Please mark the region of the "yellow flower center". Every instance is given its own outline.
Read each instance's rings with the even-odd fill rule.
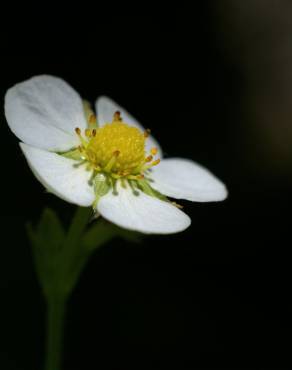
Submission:
[[[133,171],[145,163],[145,136],[137,128],[129,126],[123,122],[117,122],[116,121],[107,124],[96,131],[96,135],[91,139],[86,150],[89,157],[93,163],[103,168],[109,163],[114,155],[115,159],[113,162],[111,170],[114,172],[121,171]]]
[[[145,150],[145,143],[149,134],[148,130],[144,133],[137,128],[129,125],[123,122],[119,112],[115,112],[112,123],[106,123],[103,127],[97,128],[93,125],[93,118],[89,119],[89,128],[85,130],[85,138],[81,134],[81,130],[77,128],[75,130],[80,139],[81,143],[79,147],[81,158],[87,162],[89,167],[98,172],[104,172],[109,174],[115,178],[126,178],[130,179],[141,178],[146,170],[153,166],[158,164],[160,160],[153,160],[153,156],[157,155],[157,149],[153,147],[148,155]]]

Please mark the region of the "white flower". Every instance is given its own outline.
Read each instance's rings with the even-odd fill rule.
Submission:
[[[91,206],[106,219],[124,228],[147,233],[167,234],[182,231],[190,225],[190,218],[166,197],[200,202],[219,201],[226,199],[227,191],[224,185],[207,170],[190,160],[175,158],[164,159],[159,145],[130,114],[107,97],[99,97],[96,103],[96,109],[98,116],[98,126],[94,115],[78,94],[62,79],[46,75],[34,77],[9,89],[5,98],[5,113],[10,128],[21,141],[20,145],[31,169],[39,181],[51,192],[65,200],[80,206]]]

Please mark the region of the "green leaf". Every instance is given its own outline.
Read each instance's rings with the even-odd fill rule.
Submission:
[[[46,297],[54,288],[58,274],[57,275],[58,262],[61,248],[65,239],[65,232],[61,223],[57,215],[52,209],[45,208],[38,224],[34,229],[31,223],[27,224],[27,231],[32,247],[33,257],[34,257],[37,276]]]
[[[39,223],[37,228],[37,232],[39,243],[45,246],[49,246],[55,252],[59,251],[62,244],[65,238],[65,232],[63,227],[56,213],[52,209],[46,208],[43,212]]]
[[[76,211],[69,228],[65,231],[56,213],[50,209],[45,209],[42,214],[39,222],[35,228],[30,224],[27,225],[27,231],[31,244],[38,278],[45,296],[48,300],[55,299],[65,299],[70,295],[76,284],[89,258],[94,251],[111,240],[116,237],[120,237],[132,242],[138,242],[143,238],[141,234],[122,229],[101,218],[90,223],[89,222],[92,212],[92,208],[79,207]]]

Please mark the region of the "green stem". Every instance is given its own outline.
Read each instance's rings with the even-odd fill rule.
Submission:
[[[71,222],[71,223],[65,242],[65,246],[63,247],[67,250],[70,249],[72,255],[72,246],[78,246],[78,240],[82,234],[84,230],[88,224],[90,216],[92,213],[92,211],[90,207],[78,207]]]
[[[61,370],[62,353],[63,341],[64,317],[65,317],[66,301],[61,299],[51,298],[48,303],[47,314],[47,336],[46,359],[45,370]]]
[[[62,361],[63,339],[65,312],[66,310],[66,304],[90,256],[96,248],[107,242],[118,234],[112,227],[112,225],[104,222],[95,223],[94,225],[88,225],[92,212],[91,208],[78,207],[67,232],[65,233],[59,220],[53,212],[46,211],[42,218],[36,230],[28,229],[30,238],[33,248],[39,280],[43,290],[47,305],[47,334],[46,347],[45,370],[61,370]]]
[[[47,338],[46,357],[45,370],[61,370],[61,366],[63,345],[64,319],[65,319],[66,303],[71,291],[62,291],[60,288],[62,281],[62,277],[66,280],[69,276],[62,276],[62,271],[65,271],[66,262],[72,261],[76,252],[79,247],[80,238],[86,227],[92,210],[89,208],[78,207],[72,220],[63,247],[63,259],[59,260],[59,268],[55,272],[57,275],[52,278],[54,281],[57,276],[57,280],[53,290],[49,296],[47,296]]]

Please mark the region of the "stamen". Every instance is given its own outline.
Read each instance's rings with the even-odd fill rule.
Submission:
[[[116,111],[113,115],[113,121],[101,127],[93,126],[97,121],[95,114],[91,111],[86,111],[87,117],[88,127],[83,130],[78,127],[75,128],[75,132],[78,136],[80,141],[79,145],[75,150],[78,159],[86,161],[87,170],[96,173],[103,173],[115,185],[119,179],[123,187],[127,185],[127,182],[134,181],[136,188],[139,182],[150,181],[150,176],[151,168],[159,163],[160,159],[154,159],[159,150],[155,146],[146,152],[145,143],[146,139],[150,134],[150,129],[145,130],[144,134],[137,128],[130,126],[123,122],[120,111]]]
[[[97,120],[95,115],[92,113],[89,117],[89,119],[88,120],[90,125],[96,125],[97,124]]]
[[[158,165],[160,163],[160,159],[158,159],[154,161],[148,165],[143,167],[144,172],[145,171],[149,169],[154,166]]]
[[[183,206],[175,202],[171,202],[173,205],[179,209],[183,209]]]
[[[111,178],[110,180],[112,187],[113,191],[113,195],[117,195],[116,196],[118,195],[117,186],[117,181]]]
[[[144,176],[145,180],[146,180],[150,183],[156,182],[153,180],[153,179],[147,176]]]
[[[81,160],[80,162],[73,164],[74,169],[75,168],[78,168],[87,162],[85,161],[87,160]]]
[[[152,162],[152,166],[155,166],[159,164],[161,160],[159,159],[156,160]]]
[[[122,121],[121,115],[120,111],[116,111],[114,114],[113,118],[113,122],[120,121]]]
[[[126,183],[124,178],[121,178],[121,185],[125,190],[127,188]]]
[[[88,179],[88,183],[91,187],[93,185],[93,181],[96,175],[94,171],[93,171],[91,176],[89,180]]]
[[[132,180],[129,180],[128,182],[133,193],[133,195],[137,196],[139,195],[139,191],[137,190],[135,186],[136,184],[136,182]]]
[[[95,170],[97,171],[101,171],[101,167],[99,165],[95,164],[94,167]]]
[[[83,101],[83,104],[85,116],[88,123],[89,128],[97,127],[97,122],[96,117],[92,109],[91,104],[87,101]]]
[[[152,161],[153,160],[153,156],[151,155],[149,155],[149,156],[145,158],[145,162],[147,163]]]
[[[78,136],[83,146],[86,147],[87,145],[87,141],[82,137],[81,133],[81,129],[78,127],[76,127],[75,130],[75,132]]]
[[[116,150],[118,151],[113,152],[111,159],[109,161],[104,168],[105,173],[106,172],[110,172],[114,165],[115,165],[118,155],[119,157],[120,151]]]
[[[150,129],[146,129],[146,131],[144,133],[144,137],[147,138],[150,136],[151,130]]]
[[[90,162],[95,164],[96,162],[96,156],[94,152],[90,150],[88,150],[87,153],[88,158],[90,161]]]
[[[140,180],[144,179],[144,175],[143,174],[140,174],[136,175],[128,175],[127,178],[131,180]]]
[[[128,171],[122,170],[124,171],[118,171],[118,173],[116,173],[120,176],[118,177],[124,177],[128,176],[131,172],[132,171]]]
[[[121,174],[111,173],[111,176],[115,179],[117,180],[122,178],[122,175]]]

